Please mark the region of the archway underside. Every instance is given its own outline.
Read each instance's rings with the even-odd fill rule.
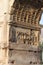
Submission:
[[[41,18],[42,10],[41,11],[42,4],[42,2],[40,6],[39,5],[40,3],[37,3],[37,0],[35,4],[35,1],[29,0],[28,2],[28,0],[25,2],[24,0],[20,1],[22,0],[15,0],[15,2],[13,4],[11,11],[11,16],[13,20],[13,23],[15,23],[23,25],[23,24],[26,25],[27,23],[28,27],[30,24],[30,27],[32,23],[34,26],[39,26],[39,22]],[[33,4],[31,3],[34,2]],[[37,5],[37,6],[36,7],[36,5]]]

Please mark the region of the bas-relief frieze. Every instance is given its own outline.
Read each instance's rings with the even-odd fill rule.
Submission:
[[[34,45],[36,41],[37,43],[37,40],[38,42],[37,37],[35,34],[36,30],[34,33],[34,30],[25,29],[13,27],[13,25],[10,29],[10,35],[9,33],[10,37],[9,41],[14,42],[19,44],[20,42],[24,44],[29,44]]]

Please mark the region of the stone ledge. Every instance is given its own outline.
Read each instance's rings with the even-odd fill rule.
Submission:
[[[16,22],[12,23],[12,22],[8,24],[16,27],[19,27],[29,29],[31,29],[36,30],[34,29],[39,30],[41,29],[40,25],[37,25],[37,26],[26,23],[20,22]]]

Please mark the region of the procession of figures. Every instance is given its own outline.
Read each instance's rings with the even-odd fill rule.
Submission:
[[[9,41],[11,42],[18,43],[16,42],[20,43],[21,40],[21,43],[33,45],[35,44],[36,41],[37,43],[37,36],[35,34],[36,30],[34,33],[34,30],[30,30],[30,33],[28,32],[29,33],[25,32],[19,30],[18,32],[15,27],[11,26],[10,29],[9,37],[10,35]],[[28,29],[28,31],[29,31],[29,30]]]

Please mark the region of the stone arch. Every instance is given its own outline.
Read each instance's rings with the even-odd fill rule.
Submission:
[[[37,24],[35,25],[39,24],[39,22],[41,18],[42,10],[41,12],[41,7],[37,8],[34,4],[34,6],[32,5],[31,7],[31,4],[33,1],[30,0],[30,1],[27,5],[26,1],[24,5],[23,4],[24,0],[20,1],[21,0],[15,0],[12,5],[11,10],[10,14],[11,12],[11,17],[13,14],[13,17],[14,21],[12,22],[16,21],[14,22],[21,22],[19,21],[24,22],[35,24]],[[38,4],[36,2],[35,4],[38,6]],[[28,3],[28,0],[27,1]],[[23,2],[22,3],[22,1],[23,1]],[[30,3],[30,2],[31,2],[31,3]]]
[[[11,7],[10,16],[11,18],[10,18],[11,20],[10,20],[10,25],[15,27],[14,28],[11,27],[13,31],[14,35],[12,37],[10,37],[11,40],[14,39],[12,37],[15,36],[14,30],[15,31],[15,29],[18,31],[16,33],[17,35],[20,35],[20,34],[23,35],[24,37],[22,37],[22,39],[25,38],[24,33],[23,32],[21,32],[22,30],[19,31],[19,30],[16,29],[18,27],[18,29],[20,29],[24,27],[26,29],[29,27],[30,27],[29,30],[28,30],[30,33],[29,33],[29,39],[26,38],[26,42],[25,39],[24,39],[24,41],[22,41],[23,43],[28,44],[29,43],[31,45],[31,43],[34,44],[34,42],[37,42],[35,44],[38,47],[39,41],[38,39],[40,38],[38,37],[40,32],[40,26],[39,26],[39,22],[41,17],[42,11],[41,11],[41,7],[42,5],[40,6],[40,3],[37,2],[37,0],[26,0],[27,2],[24,1],[24,0],[15,0],[15,2],[13,2],[12,7]],[[15,45],[15,44],[10,44],[10,50],[18,49],[19,48],[19,51],[21,49],[21,50],[24,49],[25,51],[28,50],[29,47],[28,47],[28,45],[26,47],[25,46],[23,47],[23,46],[21,46],[22,44],[20,46],[18,45],[18,48],[17,47],[15,47],[13,45]],[[40,59],[38,61],[36,61],[38,63],[38,61],[40,62]],[[24,62],[25,60],[23,60],[23,63],[26,63]],[[31,59],[34,56],[32,55]],[[29,42],[27,42],[27,40],[29,40]],[[33,42],[33,39],[34,39],[34,42]],[[11,43],[13,43],[12,40]],[[10,51],[11,53],[14,53]],[[15,57],[17,59],[18,56],[17,57]],[[22,55],[22,58],[24,59]],[[32,62],[29,60],[29,62]],[[28,1],[30,2],[28,3]],[[21,28],[19,28],[21,26]],[[32,37],[31,39],[30,37]],[[9,55],[11,54],[9,53]],[[28,57],[30,56],[28,55]],[[13,59],[11,59],[13,61]],[[9,31],[12,32],[12,31]],[[34,49],[33,49],[34,52]],[[38,50],[36,51],[37,52]],[[36,59],[37,57],[35,58]],[[10,63],[11,63],[11,60]],[[34,3],[32,4],[32,3]],[[14,29],[14,28],[16,28]],[[36,28],[34,29],[34,28]],[[33,34],[35,34],[33,35]],[[36,39],[36,41],[35,40]],[[14,42],[14,43],[16,43]],[[19,44],[19,42],[18,43]],[[22,43],[20,42],[20,43]],[[14,62],[16,62],[14,61]],[[38,0],[39,1],[39,0]],[[24,3],[25,3],[25,4]],[[19,26],[19,27],[18,26]],[[19,34],[18,34],[19,33]],[[23,34],[22,33],[23,33]],[[26,35],[26,34],[25,35]],[[28,36],[28,35],[27,36]],[[16,36],[17,37],[17,36]],[[35,36],[35,37],[34,37]],[[20,38],[21,38],[21,37]],[[11,38],[12,38],[12,39]],[[19,40],[18,40],[19,41]],[[12,45],[12,46],[11,45]],[[20,47],[21,46],[21,47]],[[15,51],[16,51],[16,50]],[[24,52],[24,51],[23,51]],[[28,53],[27,53],[28,54]],[[34,55],[35,55],[35,54]],[[27,56],[27,55],[26,55]],[[39,55],[38,55],[39,56]],[[26,57],[27,58],[27,57]],[[19,58],[18,58],[19,59]],[[32,60],[33,60],[33,59]],[[18,63],[18,62],[17,62]],[[29,63],[28,64],[29,64]]]
[[[38,5],[39,4],[42,2],[38,3],[37,2],[35,3],[35,2],[30,0],[28,4],[28,0],[26,2],[24,0],[21,1],[21,0],[11,0],[10,3],[13,3],[10,5],[10,18],[11,20],[10,20],[10,23],[12,25],[18,24],[19,26],[21,25],[24,26],[25,25],[25,26],[30,26],[31,27],[32,25],[37,28],[37,26],[41,27],[39,26],[39,22],[40,22],[41,16],[42,15],[42,9],[41,8],[42,8],[42,4],[41,5]],[[32,2],[33,2],[33,5]],[[32,4],[32,5],[31,4]],[[37,5],[37,6],[36,6]],[[14,23],[14,24],[13,24]]]
[[[10,20],[11,18],[10,22],[12,26],[13,25],[18,24],[20,27],[20,25],[25,26],[23,25],[30,26],[31,28],[32,25],[36,27],[39,26],[40,28],[39,24],[39,20],[40,22],[42,12],[41,8],[42,4],[41,6],[37,4],[41,4],[39,3],[36,2],[36,3],[33,1],[30,0],[28,4],[28,0],[25,2],[24,0],[20,1],[22,0],[13,0],[13,3],[9,6],[11,6],[10,15]],[[33,2],[33,4],[31,3]],[[11,0],[11,2],[12,2],[12,1]],[[31,4],[32,4],[32,5],[31,6]],[[36,7],[36,5],[37,5],[37,6]],[[13,23],[14,23],[15,24],[13,24]]]

